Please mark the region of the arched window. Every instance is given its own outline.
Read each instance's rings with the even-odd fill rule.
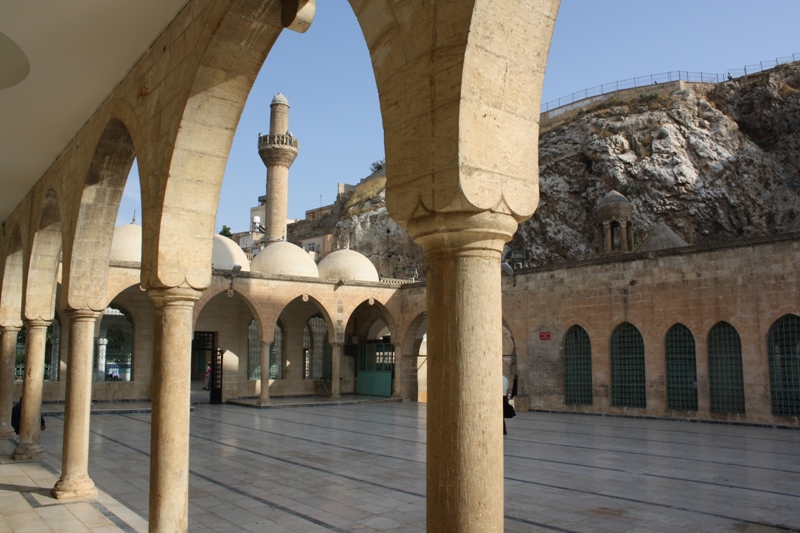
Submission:
[[[668,332],[665,338],[667,393],[667,407],[672,410],[697,411],[698,407],[696,360],[696,349],[694,337],[689,329],[681,324],[675,324]]]
[[[782,317],[773,324],[768,333],[768,350],[770,374],[771,408],[773,416],[800,416],[800,317],[790,314]]]
[[[248,329],[248,380],[261,380],[261,344],[258,338],[258,327],[254,318],[250,323]]]
[[[643,338],[637,328],[628,322],[619,325],[612,333],[610,342],[611,356],[611,380],[612,406],[619,407],[646,408],[645,357]]]
[[[567,332],[564,339],[565,393],[565,404],[572,404],[593,405],[592,383],[591,343],[588,333],[580,326],[574,325]]]
[[[270,344],[269,367],[270,374],[269,379],[282,379],[283,357],[283,341],[282,343],[283,329],[282,325],[279,320],[276,324],[274,332],[274,341]]]
[[[745,406],[741,343],[739,335],[733,326],[726,322],[719,322],[709,331],[708,343],[710,411],[716,413],[745,413]]]
[[[309,319],[304,327],[303,340],[303,350],[304,358],[303,365],[304,379],[329,379],[331,375],[331,356],[332,352],[331,347],[327,339],[327,325],[325,319],[318,315]]]
[[[56,315],[46,331],[44,375],[44,381],[58,382],[58,377],[60,356],[60,321]],[[26,347],[27,339],[26,328],[23,326],[18,333],[15,362],[15,369],[14,377],[15,381],[22,381],[24,378],[24,368]]]
[[[121,306],[114,305],[109,307],[104,311],[101,321],[99,337],[95,339],[94,374],[94,381],[132,381],[133,341],[134,327],[129,315]]]

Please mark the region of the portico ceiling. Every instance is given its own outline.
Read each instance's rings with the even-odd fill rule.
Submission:
[[[72,0],[68,1],[8,0],[0,3],[0,220],[5,220],[133,65],[188,0]],[[29,67],[26,76],[25,59]]]

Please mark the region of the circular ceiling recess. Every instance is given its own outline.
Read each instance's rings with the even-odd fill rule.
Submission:
[[[9,88],[22,82],[28,75],[30,71],[30,65],[27,56],[19,46],[8,36],[0,31],[0,89]]]

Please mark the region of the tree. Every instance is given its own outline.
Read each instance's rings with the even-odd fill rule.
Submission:
[[[232,239],[232,235],[231,228],[226,225],[223,225],[221,231],[218,233],[221,235]]]
[[[385,166],[385,159],[381,159],[371,163],[370,168],[371,172],[374,173],[384,168]]]

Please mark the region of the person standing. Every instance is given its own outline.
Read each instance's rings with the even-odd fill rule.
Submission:
[[[207,368],[205,373],[205,377],[203,390],[210,390],[210,380],[212,371],[211,369],[211,365],[210,360],[207,364]]]

